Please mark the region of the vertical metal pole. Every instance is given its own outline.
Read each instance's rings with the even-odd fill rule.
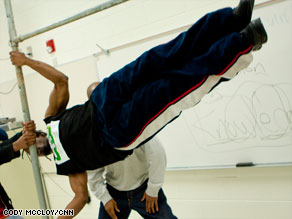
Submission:
[[[30,147],[30,152],[32,163],[33,172],[36,186],[39,202],[41,209],[47,209],[46,200],[45,198],[43,184],[39,167],[39,162],[36,150],[36,148],[34,145]],[[28,104],[25,87],[22,69],[21,67],[16,67],[16,73],[19,90],[22,108],[24,120],[26,122],[31,120],[29,110]],[[10,41],[11,45],[13,51],[18,51],[18,44],[13,41],[14,40],[16,36],[16,32],[13,14],[12,9],[11,2],[10,0],[6,0],[4,1],[5,5],[8,24]],[[45,216],[44,216],[43,218],[49,218]]]

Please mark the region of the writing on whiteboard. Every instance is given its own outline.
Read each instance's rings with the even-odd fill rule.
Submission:
[[[292,146],[292,101],[291,97],[292,91],[292,83],[263,83],[259,81],[246,80],[237,85],[236,89],[228,94],[221,92],[221,89],[216,89],[202,100],[200,104],[187,112],[185,122],[191,131],[193,139],[197,144],[207,150],[214,151],[239,150],[243,148],[252,147],[275,147]],[[242,74],[252,73],[260,75],[267,74],[263,65],[259,63],[254,66],[245,70]]]

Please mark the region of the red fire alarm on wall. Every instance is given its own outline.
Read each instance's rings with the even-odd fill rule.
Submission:
[[[48,54],[49,52],[50,54],[55,52],[56,51],[54,41],[55,40],[51,39],[46,42]]]

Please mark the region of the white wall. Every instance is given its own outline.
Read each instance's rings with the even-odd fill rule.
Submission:
[[[292,167],[269,167],[253,168],[249,167],[247,168],[206,170],[171,171],[167,171],[165,175],[165,183],[163,188],[174,214],[180,219],[292,219]],[[46,173],[45,177],[52,208],[59,208],[63,206],[73,198],[73,194],[70,190],[67,177],[57,176],[51,173]],[[90,219],[97,218],[99,206],[99,201],[92,197],[92,202],[84,208],[76,218],[83,219]],[[143,218],[135,212],[132,212],[130,219],[140,219]]]
[[[71,100],[70,105],[81,103],[86,99],[85,93],[86,85],[96,77],[98,72],[94,63],[95,59],[92,55],[100,51],[96,43],[107,49],[190,24],[202,15],[209,11],[226,6],[235,6],[238,1],[232,0],[143,0],[132,0],[121,5],[33,38],[20,44],[21,50],[26,51],[26,46],[32,46],[34,58],[53,64],[53,58],[60,65],[56,66],[73,78],[70,90],[75,98]],[[170,204],[178,218],[223,219],[288,219],[292,218],[292,167],[267,167],[261,168],[226,169],[211,170],[167,171],[165,184],[164,188]],[[102,1],[86,0],[65,1],[27,0],[12,0],[17,30],[18,34],[24,34],[62,19],[93,6]],[[17,88],[7,95],[1,94],[9,90],[15,83],[14,69],[8,60],[1,60],[0,76],[0,106],[3,116],[15,117],[20,121],[22,117]],[[32,117],[40,128],[43,128],[42,116],[47,105],[48,91],[52,86],[29,69],[25,68],[27,90]],[[54,166],[46,160],[41,160],[52,208],[63,208],[73,196],[66,177],[54,175]],[[0,59],[9,58],[8,33],[3,2],[0,1]],[[98,207],[98,201],[93,199],[92,203],[83,210],[77,218],[96,218]],[[57,53],[52,57],[46,53],[45,41],[52,38],[55,40]],[[34,86],[42,88],[38,94],[32,91]],[[86,80],[82,70],[86,70],[88,74]],[[131,218],[138,218],[135,213]],[[109,67],[108,71],[115,70]],[[259,3],[264,1],[255,1]]]

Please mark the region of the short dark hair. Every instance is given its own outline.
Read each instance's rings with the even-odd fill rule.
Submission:
[[[37,130],[36,133],[36,137],[38,137],[42,135],[43,136],[47,136],[47,133],[44,132],[40,130]]]

